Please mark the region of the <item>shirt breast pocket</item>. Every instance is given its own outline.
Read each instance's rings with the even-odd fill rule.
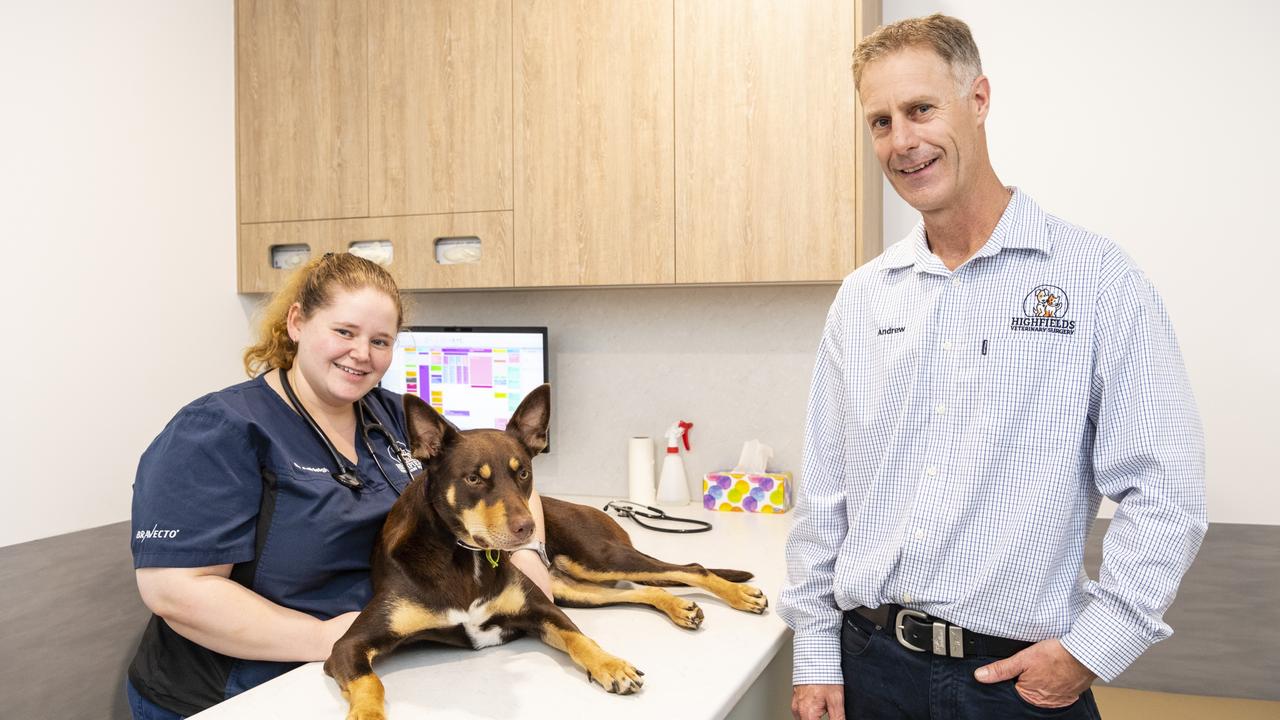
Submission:
[[[982,385],[980,420],[984,435],[998,444],[1040,447],[1051,447],[1063,444],[1080,431],[1079,422],[1085,416],[1088,393],[1088,373],[1081,365],[1087,362],[1087,353],[1082,353],[1079,344],[1081,338],[1058,334],[1012,331],[987,341],[986,353],[979,357]]]

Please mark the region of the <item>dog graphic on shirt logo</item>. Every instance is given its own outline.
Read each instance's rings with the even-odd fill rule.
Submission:
[[[1035,303],[1033,307],[1033,316],[1038,317],[1061,317],[1065,309],[1065,304],[1061,302],[1062,298],[1060,295],[1052,293],[1049,288],[1038,288],[1034,291]]]

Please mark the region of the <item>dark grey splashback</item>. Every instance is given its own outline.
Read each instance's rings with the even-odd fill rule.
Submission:
[[[1272,700],[1280,700],[1280,526],[1211,523],[1200,553],[1185,576],[1175,601],[1163,619],[1175,630],[1171,638],[1152,647],[1114,681],[1114,686],[1159,691]],[[1086,569],[1096,579],[1102,551],[1102,538],[1110,522],[1099,519],[1090,538],[1086,556]]]

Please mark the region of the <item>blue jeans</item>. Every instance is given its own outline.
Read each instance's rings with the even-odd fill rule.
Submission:
[[[156,705],[139,693],[126,675],[126,693],[133,720],[183,720],[183,716]]]
[[[851,612],[845,614],[841,631],[841,650],[846,716],[849,720],[999,720],[1021,718],[1061,718],[1073,720],[1101,720],[1091,689],[1087,691],[1071,706],[1053,709],[1035,707],[1025,701],[1016,693],[1014,680],[987,685],[978,682],[973,675],[976,669],[997,659],[990,657],[969,657],[957,659],[908,650],[865,618]]]

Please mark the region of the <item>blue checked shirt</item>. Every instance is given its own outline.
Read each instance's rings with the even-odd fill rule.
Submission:
[[[842,683],[839,636],[842,609],[896,603],[935,615],[973,631],[1028,641],[1059,637],[1068,652],[1109,682],[1152,644],[1172,634],[1162,618],[1206,531],[1202,429],[1172,327],[1158,294],[1113,242],[1048,215],[1023,193],[1016,191],[984,248],[952,272],[927,248],[923,225],[845,280],[830,310],[816,360],[809,403],[799,506],[787,547],[788,579],[778,609],[795,633],[795,684]],[[1103,495],[1120,503],[1104,541],[1103,564],[1096,582],[1082,568],[1085,543]]]

